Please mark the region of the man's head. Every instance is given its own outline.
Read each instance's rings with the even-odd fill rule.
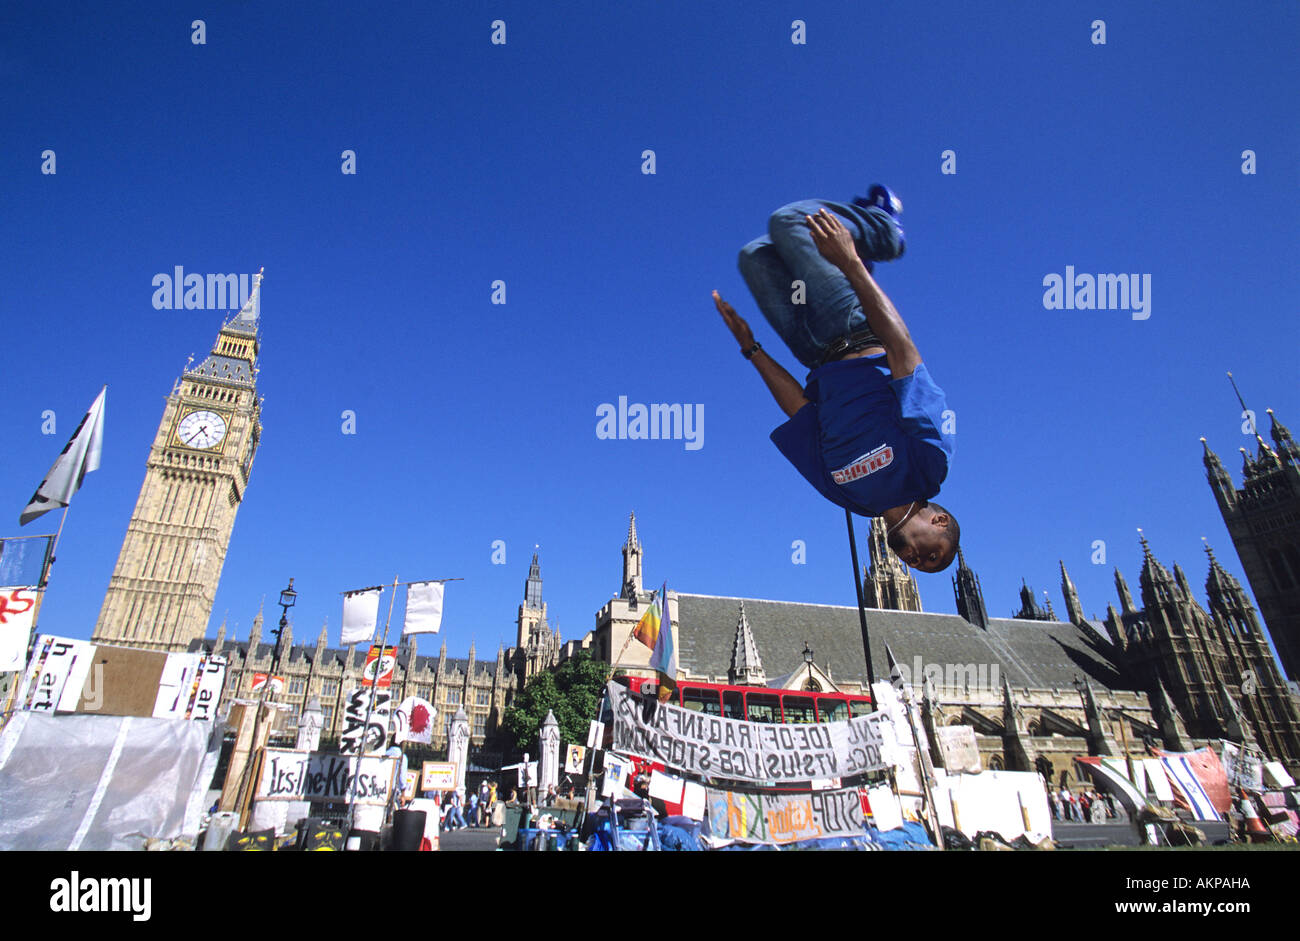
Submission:
[[[956,520],[944,507],[932,502],[928,502],[908,516],[902,524],[889,535],[888,542],[891,549],[908,565],[924,572],[933,573],[941,571],[948,567],[956,556],[959,544],[960,530]]]

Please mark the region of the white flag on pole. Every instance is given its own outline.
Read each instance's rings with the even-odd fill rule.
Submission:
[[[382,588],[372,588],[358,591],[345,593],[343,605],[343,618],[341,632],[341,645],[348,646],[358,643],[370,641],[374,636],[377,623],[378,607]]]
[[[408,590],[403,635],[439,632],[443,609],[444,583],[437,581],[408,583]]]
[[[0,587],[0,672],[19,671],[26,665],[27,653],[34,616],[37,593],[35,587]]]
[[[69,504],[73,494],[79,489],[85,474],[99,468],[102,450],[104,410],[106,386],[104,386],[77,428],[73,435],[20,516],[19,525],[25,525],[49,511]]]

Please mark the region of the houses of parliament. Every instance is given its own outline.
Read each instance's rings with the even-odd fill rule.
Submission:
[[[1271,410],[1271,444],[1258,434],[1243,455],[1242,485],[1238,487],[1208,442],[1202,438],[1206,477],[1260,610],[1206,545],[1204,604],[1181,567],[1165,568],[1145,539],[1136,595],[1122,572],[1115,571],[1116,601],[1102,621],[1088,619],[1068,573],[1060,566],[1065,619],[1023,587],[1018,611],[1010,618],[990,617],[979,578],[962,553],[953,581],[957,615],[925,613],[911,573],[887,548],[879,521],[872,521],[863,583],[875,677],[887,676],[885,638],[903,662],[997,666],[998,687],[926,671],[923,684],[927,725],[973,725],[987,767],[1041,771],[1050,781],[1069,777],[1071,754],[1115,755],[1136,743],[1183,751],[1219,739],[1252,743],[1300,774],[1300,702],[1287,679],[1300,679],[1300,447]],[[204,650],[229,658],[224,701],[252,698],[253,673],[269,673],[277,646],[264,636],[260,610],[247,640],[228,640],[224,624],[208,638],[212,607],[238,509],[255,489],[253,469],[262,429],[258,388],[262,278],[259,273],[247,304],[221,326],[209,355],[196,366],[188,363],[166,401],[136,502],[92,638],[94,642],[169,651]],[[585,637],[565,643],[548,622],[539,557],[533,553],[517,609],[515,643],[481,660],[472,644],[466,657],[420,655],[410,639],[399,644],[393,694],[422,696],[438,708],[434,748],[445,744],[445,719],[464,709],[476,748],[509,752],[499,732],[504,710],[530,678],[582,650],[624,671],[646,670],[649,650],[625,641],[651,597],[642,584],[643,548],[632,516],[621,550],[623,577]],[[668,613],[679,653],[679,678],[782,688],[863,691],[868,675],[856,608],[683,591],[669,592]],[[292,623],[279,639],[280,700],[294,717],[315,699],[324,711],[326,741],[338,735],[345,694],[358,683],[366,649],[328,647],[324,628],[313,641],[294,643]]]

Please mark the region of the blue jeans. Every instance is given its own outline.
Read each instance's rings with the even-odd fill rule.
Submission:
[[[739,268],[762,314],[800,362],[810,370],[817,367],[827,346],[835,339],[868,328],[867,320],[855,292],[844,275],[819,253],[804,219],[824,208],[835,214],[853,237],[859,255],[870,270],[872,262],[894,260],[903,254],[902,234],[891,216],[882,210],[819,200],[806,200],[782,206],[769,218],[769,234],[747,244],[740,252]],[[793,303],[794,280],[802,280],[805,286],[804,303]]]

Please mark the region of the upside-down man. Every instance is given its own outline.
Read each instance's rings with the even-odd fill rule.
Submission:
[[[857,198],[849,205],[817,200],[792,203],[770,215],[769,234],[744,246],[738,259],[741,272],[765,318],[801,363],[811,370],[803,387],[756,343],[749,325],[714,291],[715,307],[789,419],[771,434],[772,441],[801,474],[830,501],[860,515],[884,518],[890,546],[906,564],[925,572],[940,572],[956,557],[960,532],[956,521],[946,509],[930,501],[946,477],[953,448],[952,436],[942,433],[945,394],[932,380],[902,318],[872,277],[872,264],[900,258],[905,248],[904,233],[898,222],[902,204],[886,187],[874,185],[866,199]]]

